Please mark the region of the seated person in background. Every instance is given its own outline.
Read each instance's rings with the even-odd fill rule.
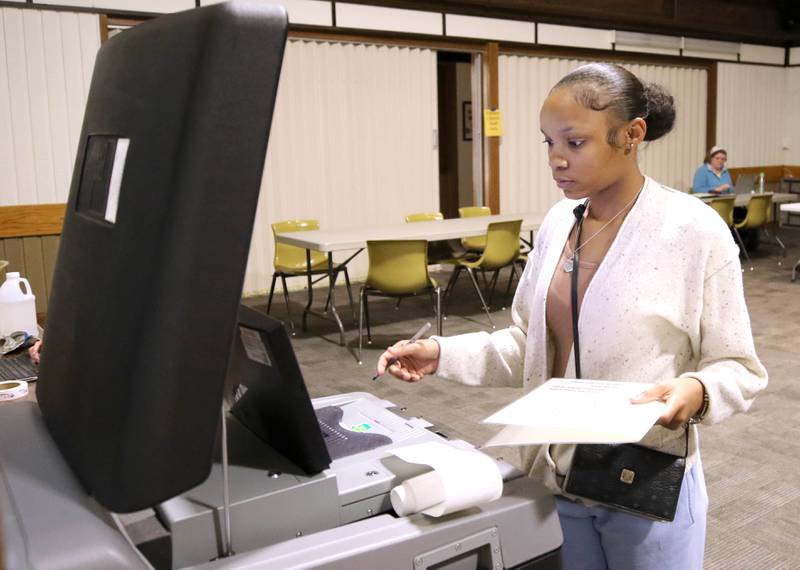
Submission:
[[[714,146],[710,150],[705,163],[698,168],[694,176],[692,187],[692,193],[710,193],[719,194],[732,192],[733,183],[729,172],[726,167],[727,157],[727,152],[722,147]]]

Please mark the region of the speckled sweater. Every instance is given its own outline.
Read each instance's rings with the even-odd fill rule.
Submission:
[[[701,380],[711,401],[703,424],[714,424],[737,412],[747,411],[756,395],[767,385],[767,373],[756,355],[743,290],[738,250],[727,227],[717,213],[695,197],[673,190],[647,178],[641,195],[626,218],[585,293],[579,317],[582,375],[586,378],[626,381],[651,382],[685,376]],[[481,332],[449,337],[435,337],[441,346],[440,361],[436,375],[470,385],[509,386],[532,390],[550,378],[553,360],[545,319],[546,297],[553,274],[574,220],[572,210],[579,202],[563,199],[549,211],[537,235],[534,248],[518,286],[511,311],[513,326],[493,333]],[[526,469],[555,492],[560,492],[554,472],[565,474],[575,446],[550,446],[555,465],[547,459],[544,447],[526,447],[523,457]],[[683,432],[655,426],[641,442],[645,445],[682,455],[684,449]],[[699,457],[697,429],[691,429],[687,470]],[[574,378],[574,361],[571,355],[565,376]]]

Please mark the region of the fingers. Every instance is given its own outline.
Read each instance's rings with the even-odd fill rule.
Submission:
[[[677,394],[673,394],[666,400],[667,409],[662,415],[656,423],[672,430],[676,430],[682,427],[687,423],[690,416],[687,411],[685,403]]]
[[[630,399],[631,403],[637,404],[641,404],[653,401],[664,401],[669,392],[669,386],[659,383]]]
[[[642,404],[653,401],[662,401],[666,403],[667,408],[660,418],[656,422],[657,425],[661,425],[670,429],[678,429],[689,419],[685,412],[682,400],[678,398],[675,392],[673,383],[669,382],[659,382],[644,392],[630,399],[631,403],[638,404]]]
[[[30,347],[29,351],[29,355],[31,360],[34,364],[38,365],[40,360],[40,352],[41,340],[38,340]]]
[[[421,380],[425,374],[430,373],[435,369],[438,358],[439,346],[434,340],[426,339],[411,343],[405,340],[400,341],[391,346],[379,357],[376,370],[379,375],[386,373],[408,382],[416,382]]]
[[[682,428],[696,412],[700,406],[697,402],[702,400],[702,384],[694,378],[681,378],[660,382],[646,391],[631,399],[631,403],[638,404],[660,400],[666,403],[666,410],[656,423],[669,429],[676,430]]]

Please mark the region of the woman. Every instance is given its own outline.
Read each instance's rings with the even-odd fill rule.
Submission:
[[[694,176],[692,187],[692,193],[709,193],[718,194],[731,192],[733,187],[731,175],[726,167],[727,159],[727,152],[721,147],[715,146],[710,149],[708,156],[703,164],[697,170]]]
[[[767,381],[767,373],[756,356],[742,286],[738,250],[721,218],[698,199],[665,187],[639,172],[637,151],[642,142],[656,140],[671,130],[675,115],[672,97],[658,86],[642,84],[633,74],[614,64],[588,64],[566,75],[551,91],[540,111],[540,123],[554,180],[567,197],[551,209],[538,232],[535,245],[514,298],[511,327],[491,334],[484,332],[448,337],[435,337],[412,344],[397,343],[380,357],[377,369],[382,374],[390,357],[399,358],[387,371],[400,379],[414,382],[429,373],[471,385],[522,386],[527,392],[553,377],[575,377],[570,296],[570,271],[576,247],[580,252],[578,282],[580,352],[583,378],[656,383],[634,402],[665,401],[667,409],[641,444],[683,456],[688,435],[687,465],[674,521],[666,524],[570,497],[561,489],[575,446],[559,445],[525,448],[525,468],[555,493],[564,536],[564,553],[566,568],[702,568],[707,502],[696,429],[689,421],[712,424],[748,408]],[[576,244],[574,208],[585,202],[580,243]]]

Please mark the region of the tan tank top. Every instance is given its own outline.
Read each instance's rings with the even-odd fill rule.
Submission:
[[[573,339],[571,308],[571,273],[564,271],[563,267],[566,260],[572,256],[572,250],[568,240],[565,246],[552,278],[548,293],[546,307],[546,320],[554,351],[552,377],[563,377],[572,351]],[[595,273],[599,263],[581,260],[578,275],[578,304],[580,308],[587,287]]]

